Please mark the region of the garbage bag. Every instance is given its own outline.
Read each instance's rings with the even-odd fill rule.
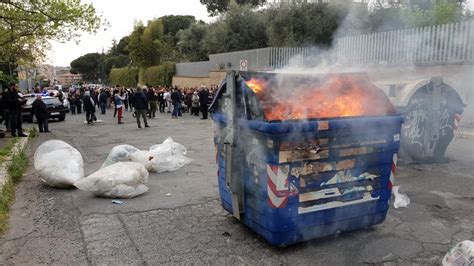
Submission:
[[[138,151],[128,156],[130,161],[134,162],[139,163],[145,167],[147,171],[153,171],[153,166],[151,162],[151,161],[154,157],[153,156],[149,151],[139,150]]]
[[[187,150],[184,145],[181,144],[176,142],[170,137],[169,137],[161,144],[154,145],[149,148],[150,152],[160,154],[164,153],[168,153],[173,155],[178,154],[182,155],[186,155],[187,151]]]
[[[123,145],[119,145],[112,148],[106,159],[100,168],[103,168],[118,162],[124,162],[129,161],[130,156],[136,152],[140,150],[130,145],[126,144]]]
[[[394,186],[392,190],[394,194],[395,198],[394,203],[394,207],[396,208],[403,207],[407,207],[410,203],[410,201],[409,197],[405,194],[399,193],[399,190],[400,186]]]
[[[142,164],[133,162],[119,162],[101,169],[85,178],[81,179],[74,183],[74,185],[81,190],[93,192],[94,195],[102,197],[115,198],[132,198],[147,192],[149,188],[145,185],[148,181],[148,172]]]
[[[185,156],[187,152],[185,146],[179,143],[173,141],[172,137],[168,137],[162,144],[151,146],[149,151],[150,155],[150,162],[152,166],[153,171],[158,172],[174,171],[178,169],[191,162],[191,159]]]
[[[83,178],[84,178],[84,166],[83,159],[79,151],[64,141],[58,140],[50,140],[41,144],[36,151],[34,155],[34,165],[35,169],[39,174],[41,180],[48,185],[52,187],[63,188],[72,187],[75,182]]]
[[[455,266],[470,265],[474,265],[474,242],[469,240],[466,240],[459,243],[448,252],[445,256],[442,261],[442,265],[445,266]]]

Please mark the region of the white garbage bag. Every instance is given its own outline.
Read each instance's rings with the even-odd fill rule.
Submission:
[[[457,266],[470,265],[474,265],[474,242],[469,240],[466,240],[459,243],[448,252],[445,256],[442,261],[442,265],[445,266]]]
[[[100,168],[103,168],[118,162],[125,162],[130,160],[130,156],[136,152],[140,150],[130,145],[126,144],[123,145],[119,145],[112,148],[106,159]]]
[[[174,171],[178,169],[191,162],[191,159],[185,156],[187,152],[186,148],[181,144],[173,141],[172,137],[168,137],[162,144],[155,145],[150,148],[150,161],[154,172],[159,172]]]
[[[397,208],[402,207],[406,207],[410,204],[410,200],[408,196],[405,194],[399,193],[399,190],[400,186],[394,186],[392,189],[393,192],[395,197],[394,202],[394,207]]]
[[[39,175],[41,180],[51,187],[63,188],[72,187],[75,182],[83,178],[84,178],[84,166],[83,159],[79,151],[63,141],[59,140],[50,140],[41,144],[36,151],[34,155],[34,166]]]
[[[101,169],[94,173],[74,183],[74,185],[81,190],[93,192],[96,196],[112,198],[132,198],[147,192],[149,188],[145,185],[148,181],[148,172],[142,164],[133,162],[119,162]]]
[[[148,151],[138,150],[138,151],[128,156],[129,160],[130,161],[142,164],[148,171],[153,171],[153,166],[151,162],[151,160],[155,157]]]
[[[177,154],[186,155],[187,151],[187,150],[184,145],[181,144],[176,142],[170,137],[169,137],[161,144],[154,145],[149,148],[150,152],[157,153],[157,154],[166,153]]]

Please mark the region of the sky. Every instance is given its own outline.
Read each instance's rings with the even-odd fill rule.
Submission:
[[[87,53],[107,51],[110,47],[111,43],[113,39],[119,40],[132,32],[135,21],[143,21],[146,25],[146,21],[166,15],[191,15],[195,16],[197,20],[201,20],[208,22],[212,20],[208,15],[205,6],[201,4],[199,0],[82,0],[81,3],[92,3],[96,9],[96,12],[108,21],[109,25],[106,30],[102,29],[95,34],[83,34],[78,45],[74,41],[63,43],[51,41],[52,47],[47,56],[45,63],[57,66],[69,66],[71,61]],[[467,0],[467,5],[470,10],[474,10],[474,0]]]
[[[83,34],[78,45],[74,41],[63,43],[52,41],[52,47],[47,56],[45,63],[57,66],[69,66],[71,61],[87,53],[106,51],[110,48],[113,39],[119,40],[123,37],[131,33],[135,22],[140,21],[146,22],[152,19],[167,15],[193,15],[198,20],[208,22],[212,19],[208,15],[205,6],[201,4],[199,0],[100,0],[82,0],[81,3],[92,3],[96,9],[97,13],[107,20],[110,25],[106,30],[102,29],[95,34]]]

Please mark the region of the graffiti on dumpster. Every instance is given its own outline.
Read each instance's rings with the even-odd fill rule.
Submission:
[[[449,113],[447,108],[444,108],[444,109],[440,117],[440,135],[442,136],[446,136],[447,134],[447,132],[452,132],[453,130],[452,126],[450,122],[450,113]],[[449,131],[446,131],[447,130]]]
[[[422,147],[421,139],[424,133],[424,125],[428,118],[426,112],[424,108],[422,108],[422,104],[423,100],[416,104],[414,109],[410,111],[407,115],[405,124],[403,126],[403,134],[405,138],[409,140],[411,144],[416,144]]]

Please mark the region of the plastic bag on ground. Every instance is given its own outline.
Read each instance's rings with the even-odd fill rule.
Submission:
[[[136,152],[140,150],[130,145],[126,144],[125,144],[123,145],[114,146],[108,155],[106,159],[100,168],[102,169],[103,168],[118,162],[125,162],[130,160],[129,157]]]
[[[155,157],[148,151],[138,150],[138,151],[134,153],[129,155],[128,157],[130,161],[138,163],[142,165],[149,171],[153,171],[153,166],[151,162],[151,160]]]
[[[150,160],[152,167],[153,171],[158,172],[174,171],[178,169],[191,162],[191,159],[185,156],[187,152],[186,148],[181,144],[173,141],[172,137],[168,137],[162,144],[155,145],[150,148],[150,158],[153,158]]]
[[[470,265],[474,265],[474,242],[469,240],[466,240],[459,243],[446,254],[442,261],[442,265],[445,266],[455,266]]]
[[[400,186],[394,186],[392,190],[394,194],[395,198],[394,203],[394,207],[396,208],[403,207],[407,207],[410,203],[410,201],[409,197],[405,194],[399,193],[399,190]]]
[[[182,155],[186,155],[187,151],[187,150],[184,145],[181,144],[176,142],[170,137],[169,137],[161,144],[154,145],[149,148],[150,152],[160,154],[165,154],[163,153],[174,155],[178,154]]]
[[[119,162],[101,169],[94,173],[74,183],[75,186],[81,190],[93,192],[96,196],[112,198],[132,198],[147,192],[149,188],[145,185],[148,181],[148,172],[142,164],[131,162]]]
[[[83,159],[79,151],[63,141],[59,140],[50,140],[41,144],[36,151],[34,155],[34,165],[35,169],[39,174],[41,180],[49,186],[53,187],[62,188],[72,187],[75,182],[83,178],[84,178],[84,166]]]

